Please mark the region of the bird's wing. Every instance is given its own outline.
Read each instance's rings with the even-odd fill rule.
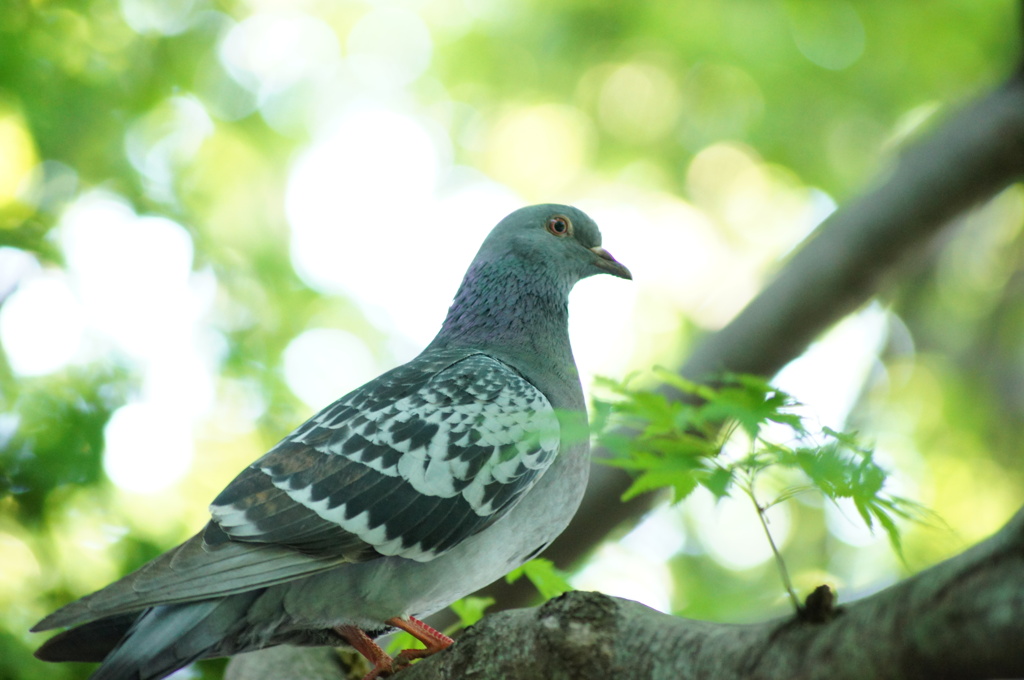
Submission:
[[[503,515],[534,485],[558,453],[560,424],[548,399],[510,366],[484,354],[472,354],[438,371],[425,374],[415,361],[391,372],[325,408],[232,482],[210,506],[215,523],[232,541],[286,546],[314,557],[360,561],[381,555],[398,556],[423,561],[434,559]]]
[[[39,623],[33,630],[67,626],[156,605],[229,595],[321,572],[343,563],[393,555],[423,561],[435,558],[505,514],[536,482],[557,454],[560,436],[557,415],[543,394],[511,367],[486,355],[473,354],[445,362],[415,361],[395,369],[347,395],[314,416],[231,482],[210,506],[213,519],[198,535],[106,588],[58,610]]]

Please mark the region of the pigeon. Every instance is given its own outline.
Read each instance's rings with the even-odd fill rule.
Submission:
[[[210,504],[211,519],[197,535],[114,583],[47,616],[32,631],[69,627],[40,646],[35,656],[46,661],[101,661],[93,680],[156,680],[200,659],[227,656],[277,645],[352,647],[373,664],[367,680],[389,676],[413,661],[450,647],[454,640],[420,620],[499,578],[534,557],[562,532],[580,504],[590,465],[584,398],[568,335],[568,294],[578,280],[603,273],[630,280],[630,271],[602,248],[599,227],[582,211],[565,205],[547,204],[522,208],[505,217],[488,235],[466,273],[437,336],[417,357],[356,389],[321,410],[238,475]],[[374,639],[395,629],[406,630],[425,645],[389,656]]]

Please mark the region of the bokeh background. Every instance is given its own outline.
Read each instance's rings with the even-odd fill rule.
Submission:
[[[634,271],[636,282],[588,279],[572,295],[572,333],[584,380],[679,364],[696,338],[727,323],[825,216],[884,174],[898,150],[952,110],[998,84],[1013,69],[1020,44],[1015,3],[1009,1],[904,3],[797,0],[638,2],[507,0],[53,0],[2,0],[0,21],[0,678],[85,678],[88,666],[41,664],[30,655],[42,638],[26,630],[51,609],[102,586],[186,537],[206,522],[206,505],[238,471],[328,401],[415,354],[434,334],[467,263],[492,224],[522,204],[551,201],[577,204],[602,224],[606,247]],[[906,562],[854,521],[855,512],[807,497],[774,509],[771,522],[801,589],[829,581],[845,600],[872,591],[966,547],[999,527],[1024,499],[1020,446],[1024,420],[1024,187],[1017,185],[962,220],[916,258],[882,296],[835,328],[777,378],[823,426],[858,428],[894,472],[893,489],[933,507],[943,523],[906,529]],[[742,500],[718,503],[697,493],[681,507],[663,507],[616,533],[573,571],[573,585],[638,599],[665,612],[723,621],[746,621],[784,612],[787,606],[753,511]],[[184,670],[179,677],[218,677],[221,663]]]

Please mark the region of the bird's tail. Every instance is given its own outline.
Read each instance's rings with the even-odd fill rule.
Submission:
[[[140,614],[135,612],[108,617],[87,623],[64,631],[46,641],[34,653],[37,658],[50,662],[100,662],[115,648],[129,631]]]
[[[54,637],[40,648],[36,655],[46,661],[103,661],[90,680],[158,680],[200,658],[218,656],[234,651],[225,647],[235,630],[244,620],[246,612],[257,592],[225,598],[153,607],[143,612],[132,621],[132,615],[111,617],[80,626]]]

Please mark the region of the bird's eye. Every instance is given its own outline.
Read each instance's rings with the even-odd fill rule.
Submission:
[[[549,219],[547,223],[547,230],[555,236],[563,236],[570,235],[572,230],[571,220],[564,216],[558,215]]]

